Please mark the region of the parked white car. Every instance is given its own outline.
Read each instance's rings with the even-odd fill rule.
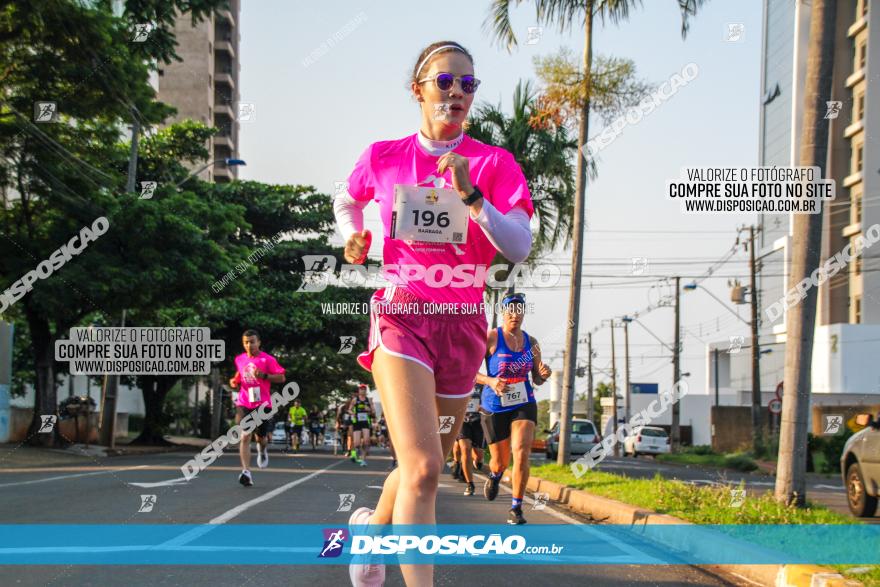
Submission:
[[[279,443],[280,444],[287,444],[287,436],[284,422],[277,422],[271,434],[270,438],[270,442],[273,444]]]
[[[641,454],[662,454],[670,452],[670,440],[668,435],[664,428],[648,426],[641,426],[633,429],[631,434],[624,439],[624,455],[630,455],[635,457]]]

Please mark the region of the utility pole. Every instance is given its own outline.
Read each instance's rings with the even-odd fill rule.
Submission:
[[[223,388],[221,384],[219,369],[216,367],[212,367],[210,375],[210,384],[212,392],[211,431],[211,437],[214,438],[218,437],[220,433],[220,425],[222,413],[222,408]]]
[[[751,349],[752,371],[752,401],[753,451],[757,451],[763,442],[760,372],[759,364],[760,358],[760,352],[758,336],[758,292],[756,287],[755,232],[754,226],[749,226],[750,240],[750,274],[751,318],[750,322],[752,342]]]
[[[625,348],[625,401],[624,422],[630,422],[631,400],[630,371],[630,361],[628,335],[628,327],[629,319],[625,319],[624,322]]]
[[[105,375],[102,388],[101,415],[99,424],[100,434],[100,444],[104,445],[110,448],[115,448],[115,422],[119,375]],[[122,310],[121,328],[125,326],[126,314],[126,309]]]
[[[99,425],[100,431],[100,443],[110,448],[115,448],[115,422],[119,375],[105,375],[102,388],[101,416]],[[132,114],[132,131],[126,188],[126,193],[135,192],[136,181],[139,141],[139,135],[141,128],[139,115],[133,107]],[[126,311],[124,308],[122,314],[121,326],[125,327]]]
[[[719,350],[717,347],[713,350],[714,362],[714,379],[715,401],[715,406],[718,407],[719,405]]]
[[[588,351],[587,367],[588,375],[588,420],[593,421],[594,415],[593,377],[592,366],[592,332],[589,332],[587,337]]]
[[[617,439],[618,423],[618,405],[616,379],[617,374],[616,369],[616,358],[614,336],[614,332],[615,326],[612,318],[611,323],[611,343],[612,365],[612,396],[613,400],[612,407],[612,435],[615,440],[614,445],[614,456],[619,458],[619,444]]]
[[[811,368],[818,288],[811,287],[806,290],[806,298],[786,311],[786,342],[783,399],[775,491],[775,497],[778,502],[803,507],[806,502],[806,468],[807,428],[811,389]],[[826,101],[831,100],[834,64],[837,5],[836,0],[812,0],[804,94],[800,165],[818,167],[821,177],[826,177],[830,121],[825,118]],[[793,221],[789,284],[798,283],[809,276],[819,265],[824,210],[820,201],[818,214],[795,214]]]
[[[200,392],[200,380],[196,378],[195,387],[195,397],[192,423],[193,421],[193,432],[194,436],[199,437],[200,435],[200,398],[199,400]]]
[[[675,276],[675,313],[674,326],[675,330],[674,337],[673,362],[673,389],[677,389],[677,385],[681,378],[680,371],[680,277]],[[672,405],[671,438],[670,440],[672,452],[676,452],[680,445],[680,435],[679,422],[680,418],[679,401],[674,401]]]
[[[128,171],[126,191],[128,193],[134,192],[136,185],[136,175],[138,156],[138,151],[139,135],[141,128],[138,114],[134,112],[132,127],[132,133]]]

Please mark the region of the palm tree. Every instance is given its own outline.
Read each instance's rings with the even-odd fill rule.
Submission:
[[[591,72],[593,51],[592,40],[593,21],[597,15],[603,22],[606,18],[616,24],[627,19],[631,9],[641,5],[641,0],[534,0],[537,24],[557,24],[562,33],[576,23],[583,23],[584,39],[583,63],[584,99],[580,112],[578,145],[584,146],[588,139],[591,84]],[[577,342],[583,253],[582,246],[586,172],[586,157],[577,157],[572,266],[564,374],[558,464],[568,465],[570,441],[570,425],[576,363]],[[510,51],[518,44],[510,19],[510,6],[522,4],[523,0],[493,0],[490,9],[490,14],[485,23],[491,34]],[[706,0],[677,0],[682,16],[681,35],[685,38],[688,28],[688,20]]]
[[[806,477],[807,426],[811,384],[810,373],[817,298],[817,287],[808,288],[806,298],[786,312],[786,346],[783,400],[775,495],[777,501],[802,507],[806,502]],[[825,103],[830,100],[834,53],[834,35],[837,0],[812,0],[810,35],[804,95],[804,111],[800,162],[802,166],[819,167],[824,177],[828,147],[829,123],[824,119]],[[797,283],[809,277],[820,261],[821,234],[823,216],[821,204],[819,214],[794,214],[792,245],[792,259],[789,283]]]
[[[574,191],[573,165],[571,155],[577,152],[577,143],[569,137],[565,126],[533,125],[537,104],[537,97],[530,83],[520,80],[515,87],[513,102],[513,113],[509,117],[502,112],[500,105],[480,104],[466,125],[468,135],[482,142],[504,148],[513,154],[527,181],[539,227],[529,258],[529,262],[571,238],[572,225],[571,221]],[[500,289],[489,288],[490,303],[494,309],[501,294]],[[514,265],[499,254],[493,263],[504,263],[508,265],[507,276],[512,270]],[[493,313],[493,328],[497,323],[497,315]],[[508,293],[514,289],[511,283]]]
[[[503,113],[500,105],[480,104],[468,122],[468,135],[482,142],[501,147],[511,152],[525,175],[537,217],[541,222],[529,258],[534,258],[554,248],[560,243],[570,239],[572,226],[571,218],[575,185],[571,155],[577,151],[577,143],[569,137],[565,127],[539,127],[532,123],[536,110],[537,96],[530,82],[520,80],[514,90],[512,115],[508,116]]]

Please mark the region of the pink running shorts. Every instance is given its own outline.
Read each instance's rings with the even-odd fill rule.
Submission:
[[[371,323],[368,349],[357,356],[358,364],[371,372],[374,351],[380,346],[386,353],[413,361],[427,368],[434,376],[437,396],[447,398],[467,397],[471,394],[475,378],[486,352],[487,321],[482,304],[462,305],[452,308],[423,300],[402,287],[392,286],[377,290],[371,298]]]

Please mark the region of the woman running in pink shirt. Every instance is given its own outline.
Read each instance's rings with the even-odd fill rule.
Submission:
[[[363,228],[363,210],[370,201],[378,203],[383,226],[383,260],[390,285],[372,295],[371,324],[368,348],[356,358],[374,377],[399,465],[387,478],[375,510],[360,508],[351,515],[350,524],[434,524],[438,483],[444,461],[458,433],[473,385],[486,350],[487,321],[482,303],[486,271],[498,251],[512,262],[523,262],[531,250],[532,237],[529,223],[533,208],[525,177],[511,154],[503,149],[484,144],[463,134],[464,124],[478,86],[471,54],[456,42],[446,41],[430,44],[421,53],[412,69],[411,90],[421,109],[419,132],[402,138],[373,143],[363,152],[348,180],[348,192],[334,201],[335,216],[345,243],[345,259],[352,264],[365,261],[373,236]],[[354,586],[383,585],[385,573],[384,565],[354,564],[349,569]],[[433,565],[402,565],[406,585],[433,585]]]

